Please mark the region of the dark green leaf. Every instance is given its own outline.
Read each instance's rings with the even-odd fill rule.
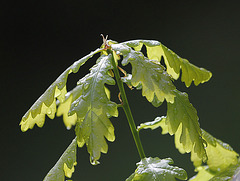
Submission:
[[[109,100],[109,97],[106,91],[104,84],[114,85],[115,83],[114,79],[108,74],[108,70],[112,69],[109,57],[103,54],[97,61],[97,63],[91,68],[91,72],[81,79],[79,81],[77,85],[81,87],[80,95],[72,104],[69,112],[69,116],[76,114],[78,119],[76,129],[77,141],[80,148],[86,143],[87,149],[90,155],[90,160],[92,164],[97,164],[100,157],[100,153],[107,153],[108,147],[105,138],[110,141],[115,141],[114,128],[109,118],[109,117],[113,116],[117,117],[118,115],[117,104]]]
[[[146,97],[148,101],[153,103],[156,106],[160,105],[165,99],[169,102],[173,102],[174,100],[174,92],[172,92],[176,89],[175,87],[172,83],[170,76],[165,72],[164,68],[159,62],[152,60],[150,60],[144,56],[141,52],[135,51],[130,48],[126,45],[122,46],[124,45],[119,46],[115,44],[113,48],[113,50],[120,53],[123,57],[122,64],[124,65],[128,65],[126,64],[131,63],[132,67],[132,73],[131,84],[135,87],[139,86],[140,83],[142,86],[142,95]]]
[[[173,164],[173,160],[170,158],[162,159],[156,158],[158,157],[154,158],[148,157],[150,158],[146,158],[142,159],[138,164],[137,162],[137,168],[135,171],[126,181],[165,181],[163,180],[169,181],[173,181],[177,180],[174,178],[177,178],[181,180],[185,180],[187,179],[187,175],[186,171],[181,168],[179,168],[175,166],[171,166],[168,164]]]

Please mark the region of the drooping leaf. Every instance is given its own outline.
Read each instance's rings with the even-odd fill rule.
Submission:
[[[167,106],[167,111],[166,124],[168,127],[169,134],[171,135],[175,134],[175,145],[181,153],[186,153],[193,152],[197,154],[197,156],[205,161],[207,160],[206,152],[204,146],[204,140],[202,139],[201,130],[199,126],[197,112],[196,110],[189,101],[186,93],[183,93],[176,90],[175,93],[176,97],[174,103],[168,103]]]
[[[66,86],[67,79],[69,74],[73,72],[74,73],[78,72],[79,68],[90,58],[95,54],[100,52],[102,51],[101,49],[97,49],[86,56],[77,61],[73,64],[60,75],[52,84],[31,107],[22,118],[21,123],[20,121],[21,129],[22,131],[26,131],[33,128],[36,123],[40,128],[44,125],[45,119],[45,115],[52,119],[55,117],[56,109],[56,99],[57,99],[61,102],[63,102],[65,98],[65,94],[67,93]]]
[[[77,115],[76,113],[70,116],[68,113],[70,109],[72,103],[81,95],[82,91],[82,85],[77,85],[73,90],[67,93],[65,97],[66,97],[64,102],[60,103],[59,104],[56,115],[59,116],[63,116],[63,120],[65,125],[67,128],[67,129],[71,129],[72,126],[76,124],[77,120]],[[105,90],[108,97],[110,100],[110,92],[105,86]]]
[[[107,153],[108,147],[105,138],[110,141],[115,141],[114,128],[109,118],[109,117],[113,116],[117,117],[118,115],[117,104],[109,100],[109,97],[106,91],[104,84],[114,85],[115,83],[114,79],[108,74],[108,70],[113,68],[110,62],[109,56],[103,54],[97,61],[97,62],[91,69],[90,73],[86,75],[86,76],[79,80],[78,85],[82,87],[81,91],[81,95],[72,103],[69,113],[70,116],[76,114],[78,119],[75,130],[76,130],[77,140],[78,146],[81,147],[86,143],[87,149],[90,155],[90,160],[92,164],[97,164],[101,153]]]
[[[202,138],[206,143],[207,146],[205,148],[208,159],[206,163],[209,165],[207,166],[201,166],[203,162],[203,158],[198,157],[196,152],[191,152],[191,159],[193,162],[198,172],[197,178],[194,178],[194,181],[201,180],[206,180],[207,181],[210,176],[212,176],[211,178],[216,174],[225,170],[237,164],[238,162],[238,153],[237,153],[227,144],[218,139],[215,138],[211,135],[202,129],[201,130],[202,134]],[[155,129],[159,127],[163,128],[162,129],[162,134],[170,133],[169,132],[168,126],[166,123],[166,117],[162,116],[163,117],[157,117],[154,121],[143,123],[138,126],[138,130],[145,129]],[[175,136],[175,142],[176,144],[178,139],[179,141],[179,137]]]
[[[199,126],[197,113],[195,109],[189,101],[186,93],[182,93],[176,90],[174,95],[176,95],[174,103],[168,103],[167,117],[157,117],[154,121],[141,124],[137,129],[145,129],[149,128],[154,129],[161,127],[162,129],[162,134],[168,133],[171,135],[175,135],[175,145],[181,153],[187,153],[191,152],[196,154],[199,159],[206,161],[207,157],[206,152],[204,146],[205,141],[202,139],[201,130]]]
[[[173,164],[173,160],[170,158],[162,159],[156,158],[158,157],[154,158],[148,157],[150,158],[146,158],[142,159],[138,164],[137,162],[137,168],[135,171],[126,181],[160,181],[164,180],[169,181],[173,181],[177,180],[175,178],[182,180],[186,180],[187,178],[187,174],[185,170],[181,168],[174,166],[169,165],[169,164]]]
[[[174,92],[172,92],[176,89],[171,80],[170,76],[165,72],[164,68],[159,62],[146,58],[141,52],[135,51],[123,44],[115,44],[111,46],[113,50],[120,53],[123,57],[122,63],[124,66],[131,62],[132,68],[132,73],[131,84],[135,87],[139,86],[140,83],[142,86],[142,95],[146,97],[148,101],[153,103],[156,106],[161,104],[165,99],[169,102],[173,102],[174,100]]]
[[[164,46],[164,45],[157,41],[151,40],[134,40],[126,42],[122,43],[125,44],[129,46],[134,48],[136,51],[140,51],[144,43],[145,47],[146,45],[148,58],[151,59],[156,60],[160,62],[162,56],[164,59],[164,61],[167,67],[167,73],[169,74],[176,80],[179,78],[180,74],[180,70],[182,70],[182,76],[181,78],[182,82],[185,82],[185,84],[188,88],[193,80],[195,85],[198,85],[207,81],[211,78],[212,74],[207,70],[203,68],[200,68],[192,64],[187,60],[180,57],[171,50]]]
[[[69,178],[71,178],[72,174],[74,171],[74,166],[77,164],[76,159],[76,153],[77,143],[76,138],[75,138],[65,151],[63,154],[54,166],[48,173],[45,177],[44,180],[45,181],[63,181],[65,180],[65,176]]]
[[[238,156],[239,156],[231,147],[231,146],[225,143],[220,140],[215,138],[211,135],[202,129],[202,135],[203,139],[207,142],[206,152],[208,157],[207,164],[212,171],[220,171],[224,170],[231,165],[236,165],[238,161]],[[200,166],[202,164],[202,160],[193,153],[192,152],[191,159],[196,167]]]

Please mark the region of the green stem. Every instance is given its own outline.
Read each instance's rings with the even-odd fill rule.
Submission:
[[[108,50],[108,53],[110,53],[112,57],[111,59],[113,67],[113,70],[116,77],[117,85],[118,85],[122,100],[123,101],[122,106],[126,115],[131,131],[137,148],[140,158],[142,159],[146,157],[143,149],[141,141],[139,136],[139,132],[137,131],[135,123],[131,112],[124,88],[123,83],[121,80],[121,78],[117,67],[115,61],[113,54],[114,53],[110,50]]]

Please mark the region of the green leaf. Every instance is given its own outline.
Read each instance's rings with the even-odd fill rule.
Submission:
[[[106,91],[104,84],[114,85],[115,83],[114,79],[108,74],[108,71],[113,68],[110,62],[109,57],[103,54],[97,61],[97,62],[91,69],[90,73],[86,75],[86,76],[79,80],[78,84],[81,88],[80,92],[80,96],[72,103],[69,113],[70,116],[76,114],[78,119],[75,130],[76,131],[78,147],[82,147],[86,142],[87,149],[90,155],[90,160],[93,165],[97,164],[101,153],[107,153],[108,147],[105,138],[109,141],[115,141],[114,128],[109,118],[112,116],[117,117],[118,115],[117,104],[109,100],[109,96]]]
[[[200,166],[196,168],[196,169],[198,173],[188,181],[238,181],[240,178],[240,164],[238,160],[238,163],[234,165],[232,165],[228,167],[223,170],[219,171],[215,171],[215,172],[208,168],[210,167],[206,166]]]
[[[72,174],[74,171],[74,166],[77,164],[76,159],[76,151],[77,145],[76,138],[75,138],[65,151],[63,154],[54,166],[48,173],[48,174],[45,176],[44,181],[63,181],[65,180],[65,176],[71,178]]]
[[[158,41],[150,40],[135,40],[133,41],[123,42],[127,45],[134,48],[136,51],[140,51],[144,43],[145,47],[146,45],[148,58],[151,59],[156,60],[160,62],[162,56],[164,59],[164,61],[167,67],[167,73],[173,77],[176,81],[179,78],[180,74],[180,68],[182,71],[182,78],[181,76],[182,83],[183,81],[188,88],[193,80],[196,86],[202,83],[206,82],[211,78],[212,74],[212,73],[207,70],[203,68],[200,68],[192,64],[187,60],[180,57],[171,50],[166,47],[159,42]]]
[[[146,97],[148,101],[153,103],[156,106],[160,105],[165,99],[169,102],[173,102],[174,100],[174,92],[172,92],[176,89],[171,80],[171,77],[165,72],[164,68],[159,62],[152,60],[150,60],[144,56],[141,52],[135,51],[130,48],[126,45],[122,44],[114,44],[114,47],[112,44],[112,49],[123,56],[122,64],[124,65],[124,66],[131,62],[132,68],[132,74],[131,83],[134,87],[138,87],[140,83],[142,86],[142,95]]]
[[[206,152],[208,157],[207,164],[212,171],[220,171],[224,170],[228,167],[232,165],[236,165],[238,161],[238,153],[237,153],[227,144],[218,139],[215,138],[211,135],[202,129],[202,135],[203,139],[207,142]],[[202,163],[202,159],[200,159],[193,153],[192,152],[191,159],[196,167],[200,166]]]
[[[131,84],[132,75],[131,74],[127,74],[127,76],[123,77],[121,77],[121,80],[129,86],[127,87],[133,87],[132,82]],[[140,82],[136,87],[137,91],[138,90],[142,89],[142,86]]]
[[[60,102],[57,111],[57,116],[63,116],[63,120],[65,125],[67,128],[67,129],[71,129],[72,126],[76,124],[77,120],[77,115],[76,113],[70,116],[68,113],[70,109],[71,105],[81,94],[82,90],[82,86],[80,85],[78,85],[71,91],[66,94],[66,97],[64,102]]]
[[[167,117],[157,117],[154,121],[141,124],[138,128],[138,130],[145,129],[149,129],[147,128],[154,129],[161,127],[162,129],[162,134],[168,133],[171,135],[175,135],[175,145],[181,153],[187,153],[192,152],[192,154],[195,154],[196,158],[202,161],[206,161],[207,157],[206,152],[204,146],[205,141],[202,138],[201,130],[199,126],[197,112],[196,110],[189,101],[186,93],[182,93],[179,91],[175,90],[175,99],[174,103],[167,103]]]
[[[97,49],[86,56],[77,61],[73,64],[60,75],[52,84],[31,107],[22,118],[21,123],[20,121],[21,129],[22,131],[26,131],[33,128],[36,123],[40,128],[44,125],[45,119],[45,115],[52,119],[55,117],[56,109],[56,99],[57,99],[61,102],[63,102],[65,98],[65,94],[67,93],[66,86],[66,84],[68,76],[71,72],[75,73],[78,72],[79,68],[90,58],[95,54],[98,53],[102,51],[101,49]]]
[[[176,97],[174,103],[168,103],[167,106],[167,111],[166,124],[168,127],[169,134],[171,135],[175,134],[175,144],[177,149],[182,153],[186,153],[193,152],[197,154],[197,156],[205,161],[207,160],[206,152],[204,146],[204,140],[202,139],[201,130],[199,126],[197,112],[196,110],[189,101],[188,99],[188,95],[186,93],[182,93],[176,90],[175,93]]]
[[[240,179],[240,164],[238,160],[238,163],[236,165],[232,165],[227,168],[223,171],[218,173],[212,178],[208,181],[225,181],[229,180],[234,181],[239,181]]]
[[[191,84],[193,80],[196,86],[200,84],[201,83],[207,82],[212,76],[212,73],[207,70],[203,68],[200,68],[192,64],[186,59],[181,58],[172,51],[163,45],[161,47],[164,53],[163,55],[165,63],[167,66],[167,72],[171,75],[173,75],[174,79],[177,79],[179,77],[180,73],[180,68],[182,71],[182,75],[181,79],[183,83],[184,81],[186,86],[189,87]]]
[[[158,157],[154,158],[148,157],[150,158],[146,158],[142,159],[138,164],[137,162],[137,168],[135,171],[126,181],[158,181],[162,180],[173,181],[177,180],[174,178],[177,178],[181,180],[185,180],[187,179],[187,175],[186,171],[181,168],[179,168],[175,166],[171,166],[168,164],[173,164],[173,160],[170,158],[162,159],[156,158]]]
[[[162,127],[163,130],[165,125],[166,126],[165,122],[166,118],[165,116],[161,116],[163,117],[158,117],[154,119],[156,120],[152,121],[139,124],[141,125],[137,127],[138,131],[140,131],[142,129],[151,129],[153,130],[159,128],[157,127]],[[167,131],[168,133],[168,128]]]
[[[237,164],[238,162],[238,153],[237,153],[227,144],[218,139],[215,138],[211,135],[205,131],[201,129],[202,134],[202,138],[206,143],[206,148],[205,148],[208,159],[207,162],[208,165],[206,169],[204,168],[207,166],[201,166],[203,162],[203,158],[199,158],[197,155],[197,152],[192,151],[191,154],[191,159],[193,162],[195,166],[197,171],[199,172],[196,178],[191,178],[195,181],[200,180],[209,180],[210,176],[213,177],[216,173],[221,172],[232,166]],[[162,134],[170,133],[169,132],[168,126],[166,123],[166,117],[162,116],[163,117],[157,117],[154,121],[150,122],[143,123],[138,126],[138,130],[145,129],[152,129],[152,130],[157,128],[160,127],[162,128]],[[179,136],[175,136],[175,144],[177,145],[180,143],[177,143],[179,138]],[[180,147],[181,152],[182,151],[182,147]]]
[[[198,167],[194,170],[198,172],[198,174],[193,177],[188,180],[190,181],[208,181],[213,177],[215,173],[211,172],[208,167],[209,166],[202,166]]]

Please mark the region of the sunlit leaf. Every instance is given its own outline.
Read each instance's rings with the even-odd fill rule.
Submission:
[[[108,147],[105,138],[110,141],[115,141],[114,128],[109,118],[109,117],[113,116],[117,117],[118,115],[117,104],[109,100],[109,96],[106,92],[105,84],[114,85],[115,83],[114,79],[108,74],[108,70],[113,68],[110,62],[109,56],[103,54],[97,61],[97,63],[91,68],[91,72],[78,81],[78,86],[82,86],[80,95],[72,104],[69,112],[69,116],[76,114],[78,119],[75,130],[76,131],[78,146],[81,147],[86,143],[87,149],[90,155],[90,160],[92,164],[97,164],[101,153],[107,153]]]
[[[159,62],[146,58],[141,52],[135,51],[128,47],[129,46],[123,45],[115,44],[113,48],[113,50],[120,53],[123,57],[122,63],[124,66],[131,62],[132,68],[132,73],[131,84],[135,87],[139,86],[140,83],[142,87],[142,95],[146,97],[149,102],[153,102],[153,105],[158,106],[165,100],[169,102],[173,102],[174,100],[174,92],[172,92],[176,89],[171,80],[170,76],[165,72],[164,68]]]
[[[167,67],[167,73],[177,80],[179,78],[180,74],[180,70],[182,70],[182,76],[181,78],[182,82],[185,82],[185,84],[188,88],[193,80],[195,85],[198,85],[207,81],[211,78],[212,74],[207,70],[203,68],[200,68],[192,64],[187,60],[180,57],[171,50],[166,47],[159,42],[154,40],[134,40],[132,41],[125,42],[123,43],[127,45],[134,48],[136,51],[140,51],[144,43],[145,47],[146,45],[148,58],[151,59],[156,60],[160,62],[162,57],[164,58],[164,61]]]
[[[154,158],[148,157],[150,158],[146,158],[142,159],[138,164],[137,162],[137,168],[135,171],[126,181],[160,181],[164,180],[169,181],[173,181],[177,180],[175,178],[182,180],[186,180],[187,179],[187,175],[186,171],[181,168],[174,166],[169,165],[169,164],[173,164],[173,160],[170,158],[162,159],[156,158],[158,157]]]
[[[196,154],[197,158],[206,162],[207,158],[206,152],[204,146],[205,141],[202,139],[201,130],[199,126],[197,112],[190,102],[189,103],[188,97],[186,93],[182,93],[176,90],[174,90],[176,96],[174,103],[167,103],[167,117],[157,117],[154,121],[141,124],[137,130],[150,128],[151,129],[155,129],[158,127],[162,127],[162,134],[168,133],[171,135],[175,135],[175,145],[181,153],[187,153],[191,152]]]
[[[192,152],[196,153],[198,157],[206,161],[207,158],[204,146],[204,142],[201,135],[201,130],[199,126],[197,112],[196,110],[189,101],[186,93],[182,93],[178,91],[175,91],[176,95],[174,103],[168,103],[167,108],[167,112],[166,123],[168,126],[168,130],[171,135],[175,134],[175,145],[179,150],[182,153],[187,153]]]
[[[165,123],[166,117],[164,116],[160,117],[155,118],[155,120],[153,121],[142,123],[136,128],[140,131],[142,129],[151,129],[153,130],[159,128],[157,127],[161,127],[164,131],[166,129],[163,129],[165,125]],[[168,134],[168,130],[167,128],[167,132]]]
[[[227,168],[224,171],[220,171],[219,173],[215,173],[217,174],[211,179],[208,181],[228,181],[226,180],[235,181],[239,181],[240,179],[240,163],[238,159],[238,163],[234,165],[232,165]]]
[[[60,75],[52,84],[41,96],[32,106],[26,113],[23,117],[20,123],[22,131],[26,131],[33,128],[36,123],[40,128],[44,125],[45,119],[45,115],[52,119],[55,117],[56,109],[56,99],[57,99],[61,102],[63,102],[65,98],[65,94],[67,93],[66,86],[67,79],[69,74],[73,72],[74,73],[78,72],[79,68],[90,58],[95,54],[100,52],[102,51],[101,49],[97,49],[86,56],[77,61],[73,64]]]
[[[191,159],[193,162],[195,166],[198,173],[194,178],[193,178],[189,180],[200,181],[208,181],[208,180],[216,175],[218,175],[223,172],[227,174],[238,165],[238,153],[237,153],[227,144],[222,142],[222,141],[215,138],[211,135],[205,131],[201,129],[202,134],[202,138],[206,143],[206,148],[205,148],[208,159],[206,163],[209,165],[207,166],[201,166],[203,162],[203,158],[198,157],[196,152],[192,151],[191,154]],[[140,124],[140,125],[137,130],[146,129],[155,129],[159,127],[163,128],[162,129],[162,134],[170,133],[169,132],[168,126],[166,123],[166,119],[163,115],[162,117],[158,117],[153,121]],[[178,145],[179,143],[178,144],[180,138],[179,133],[177,137],[175,134],[175,144]],[[184,151],[182,147],[180,147],[181,151],[185,152]],[[237,176],[240,177],[240,175]]]
[[[201,167],[197,167],[196,170],[198,172],[197,175],[196,175],[193,177],[188,180],[190,181],[208,181],[213,177],[215,173],[212,173],[208,168],[208,166],[199,166]]]
[[[206,152],[208,157],[207,164],[212,171],[220,171],[224,170],[231,165],[236,165],[238,161],[238,157],[239,155],[227,144],[218,139],[214,138],[213,136],[206,132],[207,131],[202,130],[202,135],[203,139],[207,142]],[[202,160],[193,153],[192,152],[191,159],[196,167],[200,166],[202,164]]]
[[[70,109],[72,103],[81,95],[82,91],[82,85],[78,85],[71,91],[66,94],[66,97],[64,102],[60,103],[59,102],[59,106],[57,110],[57,116],[63,116],[63,120],[65,125],[67,128],[67,129],[71,129],[72,126],[76,124],[77,120],[77,115],[76,113],[70,116],[68,113]]]
[[[77,164],[76,159],[76,151],[77,145],[76,138],[75,138],[57,162],[51,170],[50,170],[46,176],[45,175],[44,181],[63,181],[65,180],[65,176],[69,178],[71,178],[72,174],[74,171],[74,166]]]
[[[197,173],[198,171],[197,175],[188,180],[191,181],[239,181],[240,179],[240,164],[238,160],[238,163],[234,165],[232,165],[228,167],[223,170],[215,171],[215,172],[208,168],[210,167],[206,166],[200,166],[196,168]]]

